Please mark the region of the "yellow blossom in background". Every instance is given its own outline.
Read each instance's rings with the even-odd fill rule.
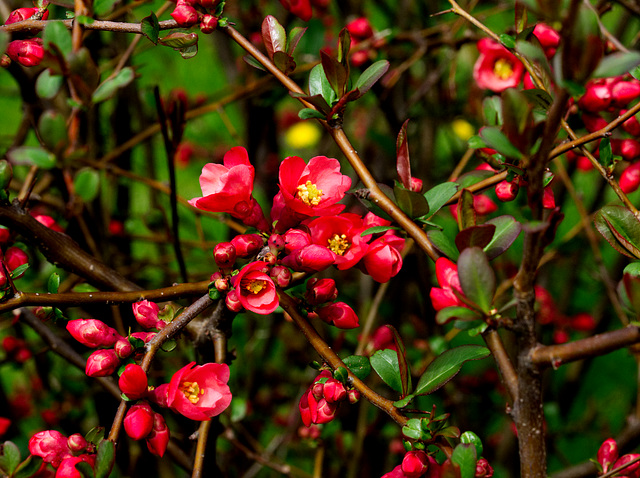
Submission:
[[[467,121],[463,119],[455,119],[451,124],[452,129],[455,135],[462,140],[466,141],[475,134],[474,127]]]
[[[321,138],[321,131],[319,126],[312,122],[308,121],[302,121],[297,123],[296,123],[286,131],[284,139],[288,146],[298,149],[309,148],[315,146]]]

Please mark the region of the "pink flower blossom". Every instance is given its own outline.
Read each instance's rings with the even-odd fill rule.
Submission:
[[[42,458],[47,463],[51,463],[54,467],[58,466],[69,451],[66,444],[67,440],[66,436],[55,430],[46,430],[37,433],[30,438],[28,447],[31,454]]]
[[[202,365],[195,365],[195,362],[191,362],[173,375],[167,389],[167,405],[173,410],[193,420],[205,421],[223,412],[231,402],[232,395],[227,384],[229,377],[229,367],[225,364],[209,363]]]
[[[121,391],[131,400],[137,400],[145,396],[147,392],[148,384],[147,374],[144,371],[140,365],[134,364],[127,364],[119,379],[118,383]]]
[[[91,377],[101,377],[113,374],[120,365],[120,361],[116,353],[113,349],[101,349],[93,352],[87,360],[86,367],[86,374]]]
[[[55,477],[58,478],[83,478],[83,475],[76,469],[76,465],[81,462],[86,462],[93,468],[95,461],[95,455],[82,454],[78,456],[70,456],[64,459],[58,468]]]
[[[336,302],[317,309],[317,313],[320,319],[328,323],[332,323],[336,327],[343,329],[348,329],[357,328],[359,325],[359,319],[357,315],[349,305],[343,302]]]
[[[280,3],[289,11],[304,21],[310,21],[312,14],[312,8],[309,0],[280,0]]]
[[[272,313],[277,307],[279,302],[275,286],[272,279],[267,273],[268,268],[265,262],[257,261],[245,266],[237,275],[232,278],[232,282],[241,305],[246,309],[253,312],[264,315]]]
[[[263,246],[264,242],[262,238],[259,234],[244,234],[236,236],[230,241],[235,248],[237,257],[244,258],[249,257],[257,253]]]
[[[498,93],[512,87],[516,87],[521,80],[524,72],[524,67],[518,59],[504,47],[492,39],[484,38],[477,42],[477,45],[480,55],[474,66],[473,72],[473,76],[478,86],[482,89],[488,89]]]
[[[311,244],[295,251],[282,259],[282,264],[298,272],[319,272],[326,269],[334,263],[335,259],[335,254],[326,247],[315,244]]]
[[[142,327],[146,329],[154,328],[158,320],[159,308],[157,304],[146,300],[142,300],[132,304],[132,308],[135,319],[140,325]]]
[[[32,39],[18,40],[11,41],[7,47],[6,54],[14,61],[19,63],[24,66],[29,67],[38,65],[42,60],[44,56],[43,40],[39,38],[30,38]]]
[[[388,233],[373,241],[369,246],[368,250],[364,256],[362,262],[364,270],[376,281],[382,283],[387,282],[401,270],[403,262],[402,260],[401,251],[406,240],[392,233]]]
[[[362,218],[359,215],[351,213],[339,214],[341,215],[320,217],[313,220],[308,223],[309,233],[313,242],[316,244],[324,246],[334,253],[336,267],[341,270],[345,270],[352,267],[364,256],[368,249],[367,239],[360,235],[365,229]]]
[[[112,347],[120,337],[116,330],[110,327],[101,321],[94,319],[78,319],[69,321],[66,327],[70,334],[79,342],[88,347],[94,348],[101,347]]]

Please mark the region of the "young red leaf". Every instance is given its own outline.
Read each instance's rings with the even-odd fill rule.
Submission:
[[[263,20],[261,34],[269,57],[273,60],[275,52],[281,51],[284,52],[286,47],[287,39],[285,30],[275,17],[269,15]]]
[[[398,133],[396,145],[397,157],[397,169],[398,175],[403,185],[407,189],[411,189],[411,173],[410,158],[408,146],[407,131],[407,127],[409,120],[408,118],[403,124],[399,133]]]

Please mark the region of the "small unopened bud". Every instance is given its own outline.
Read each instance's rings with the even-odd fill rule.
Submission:
[[[72,453],[77,454],[83,452],[87,446],[87,442],[85,438],[79,433],[75,433],[68,437],[67,446]]]
[[[124,428],[128,436],[135,440],[139,440],[148,436],[152,432],[154,421],[154,413],[149,404],[145,402],[142,402],[131,407],[126,414],[124,421]]]
[[[317,311],[319,318],[328,323],[331,323],[335,326],[342,329],[348,329],[357,328],[359,325],[359,321],[358,317],[350,306],[343,302],[337,302],[318,309]]]
[[[244,258],[255,255],[262,248],[264,243],[262,237],[258,234],[245,234],[234,237],[231,241],[236,250],[237,257]]]
[[[151,453],[162,458],[166,450],[170,437],[170,433],[162,414],[154,413],[153,427],[150,434],[146,438],[147,447]]]
[[[235,246],[230,242],[223,242],[216,245],[213,252],[213,256],[217,266],[221,269],[226,269],[231,267],[234,265],[237,256]]]
[[[170,15],[173,17],[180,27],[189,27],[195,25],[198,21],[199,17],[198,13],[193,6],[190,5],[185,2],[181,2],[179,1],[176,7]]]
[[[586,113],[581,116],[586,129],[591,133],[599,130],[607,126],[608,122],[604,118],[598,114],[588,114]]]
[[[238,313],[238,312],[242,311],[243,307],[239,299],[235,290],[232,290],[227,294],[225,299],[225,303],[227,307],[230,311]]]
[[[611,93],[609,86],[600,83],[598,84],[592,84],[587,86],[585,94],[579,100],[578,104],[581,109],[591,112],[597,112],[605,110],[610,106],[612,100]]]
[[[628,133],[634,136],[640,136],[640,123],[635,115],[628,119],[622,124],[622,128]],[[620,115],[623,115],[628,111],[624,110],[620,110]]]
[[[601,465],[603,473],[607,473],[611,469],[611,465],[617,460],[618,456],[618,449],[616,441],[612,437],[603,442],[598,451],[597,456],[597,462]]]
[[[351,36],[358,40],[363,40],[373,36],[373,30],[371,25],[369,21],[366,17],[360,17],[347,24],[347,29]]]
[[[209,14],[205,14],[202,19],[200,24],[200,28],[201,32],[205,34],[209,34],[215,31],[217,27],[218,23],[218,18],[214,16]]]
[[[510,182],[505,180],[498,183],[495,187],[495,192],[497,197],[500,201],[505,202],[513,201],[517,196],[519,190],[519,186],[514,182]]]
[[[142,300],[132,304],[133,315],[140,326],[146,329],[154,328],[158,318],[159,312],[159,308],[157,304],[146,300]]]
[[[116,330],[99,320],[93,319],[78,319],[69,321],[66,327],[70,334],[79,342],[88,347],[94,348],[101,347],[110,347],[114,345],[120,337]]]
[[[7,25],[29,19],[36,14],[40,10],[37,8],[30,8],[26,7],[24,8],[20,8],[12,11],[5,23]],[[45,21],[48,17],[49,12],[45,11],[41,19]]]
[[[219,278],[214,281],[214,285],[217,290],[221,292],[225,292],[225,291],[229,290],[229,280],[226,278]]]
[[[148,382],[147,376],[142,367],[136,364],[128,364],[120,377],[118,382],[120,390],[131,400],[137,400],[144,397],[147,394]]]
[[[619,458],[614,464],[612,468],[616,468],[624,466],[633,461],[635,461],[635,463],[629,465],[620,471],[620,476],[634,477],[638,477],[638,470],[640,470],[640,461],[636,461],[640,456],[640,454],[626,454]]]
[[[639,157],[640,157],[640,144],[637,140],[631,139],[622,139],[619,144],[619,154],[626,160],[631,161]]]
[[[338,402],[343,400],[347,398],[347,392],[342,383],[335,379],[331,378],[324,383],[323,390],[323,395],[327,402]]]
[[[358,402],[360,400],[360,396],[361,396],[359,391],[355,389],[349,389],[347,393],[349,402],[350,404],[354,404]]]
[[[91,354],[87,360],[86,367],[86,374],[91,377],[104,377],[113,374],[120,365],[120,361],[113,349],[104,349],[95,351]]]
[[[121,337],[115,342],[114,349],[117,355],[120,359],[124,359],[130,356],[134,351],[133,347],[127,338]]]
[[[299,229],[291,229],[284,233],[285,245],[285,253],[289,254],[310,244],[311,244],[311,239],[310,235],[306,232]]]
[[[278,234],[273,234],[269,237],[268,241],[268,245],[271,251],[275,253],[284,249],[285,243],[284,237]]]
[[[543,191],[543,196],[542,200],[543,208],[546,209],[551,209],[555,208],[555,197],[552,189],[549,184],[549,186],[545,187]]]
[[[423,185],[423,181],[420,179],[415,177],[411,177],[411,191],[419,193],[422,191]]]
[[[21,248],[15,247],[9,247],[5,253],[4,257],[4,261],[9,271],[13,271],[20,266],[28,263],[28,256]]]
[[[473,206],[475,210],[478,215],[485,215],[490,214],[496,211],[498,207],[489,197],[483,194],[480,194],[473,197]]]
[[[640,97],[640,83],[636,80],[629,81],[620,81],[611,87],[612,105],[618,108],[624,108],[632,101]]]
[[[278,287],[284,288],[288,287],[291,282],[292,278],[292,274],[290,270],[286,267],[281,265],[275,265],[270,272],[270,276],[274,281]]]
[[[330,302],[336,299],[338,295],[338,291],[336,287],[334,279],[326,278],[320,279],[312,278],[307,283],[307,291],[305,294],[305,299],[310,305],[314,306]]]
[[[324,388],[324,384],[320,383],[314,383],[312,387],[311,391],[316,400],[323,398]]]
[[[413,450],[406,453],[403,459],[401,466],[402,471],[407,478],[418,478],[424,474],[428,470],[429,464],[428,455],[423,450]]]
[[[14,61],[19,63],[24,66],[29,67],[38,65],[42,60],[44,56],[43,40],[39,38],[30,38],[32,39],[20,40],[15,40],[10,42],[6,50],[6,54]]]
[[[480,458],[476,463],[475,478],[492,478],[494,471],[488,461],[484,458]]]

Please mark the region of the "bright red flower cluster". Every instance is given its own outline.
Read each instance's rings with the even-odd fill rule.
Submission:
[[[56,478],[82,478],[81,474],[75,467],[76,464],[82,461],[86,462],[93,467],[96,459],[95,451],[95,447],[87,442],[83,436],[79,434],[75,434],[68,437],[55,430],[47,430],[36,433],[30,440],[28,445],[29,450],[32,455],[41,457],[45,463],[48,463],[57,469]]]

